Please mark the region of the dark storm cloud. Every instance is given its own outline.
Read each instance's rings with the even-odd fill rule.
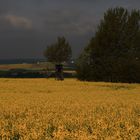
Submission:
[[[42,57],[42,53],[47,44],[49,44],[55,41],[57,36],[62,35],[66,36],[73,48],[74,56],[76,56],[94,34],[95,31],[100,20],[103,16],[103,13],[109,8],[113,7],[122,6],[129,9],[134,9],[132,8],[140,9],[140,0],[0,0],[0,58],[35,57]]]
[[[85,13],[81,14],[84,11],[80,11],[74,10],[75,11],[65,10],[55,10],[50,12],[52,13],[50,14],[46,14],[47,19],[44,19],[44,29],[45,29],[50,32],[54,31],[57,32],[62,32],[66,34],[77,35],[77,34],[82,35],[88,32],[93,31],[97,24],[97,19],[92,19],[92,17],[87,16]]]

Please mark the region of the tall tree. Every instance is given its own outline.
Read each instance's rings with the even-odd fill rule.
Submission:
[[[66,63],[69,59],[70,61],[71,55],[72,57],[72,52],[71,47],[64,37],[58,37],[57,40],[57,42],[47,47],[44,53],[44,55],[47,59],[49,61],[55,63],[55,71],[56,79],[59,80],[64,80],[63,75],[63,65],[61,63],[65,61]]]
[[[58,37],[57,40],[57,42],[53,44],[52,43],[49,47],[48,45],[44,53],[44,55],[47,59],[49,61],[55,63],[62,63],[62,62],[70,60],[71,56],[72,56],[72,52],[71,47],[64,37]]]
[[[96,32],[94,37],[90,40],[90,42],[80,57],[79,60],[77,67],[78,78],[80,79],[89,80],[104,81],[123,82],[140,82],[140,11],[134,10],[133,9],[130,13],[127,9],[125,9],[121,7],[119,8],[110,9],[104,14],[104,18],[101,21]],[[86,72],[84,71],[88,71],[88,75],[84,73]]]

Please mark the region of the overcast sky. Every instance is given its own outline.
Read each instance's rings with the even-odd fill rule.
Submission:
[[[135,8],[140,9],[140,0],[0,0],[0,59],[11,58],[43,58],[43,51],[46,47],[48,45],[55,41],[56,41],[57,36],[65,36],[70,43],[72,47],[73,51],[73,57],[76,57],[80,53],[82,48],[85,46],[96,30],[97,25],[103,17],[103,13],[109,8],[114,7],[121,6],[125,8],[131,9]]]

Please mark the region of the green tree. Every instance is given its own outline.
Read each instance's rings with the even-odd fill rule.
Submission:
[[[51,62],[55,64],[55,75],[57,80],[64,80],[63,75],[63,65],[60,63],[67,62],[69,59],[70,61],[71,55],[72,57],[72,52],[71,47],[64,37],[58,37],[57,40],[57,42],[48,46],[47,47],[44,53],[44,55],[50,63]]]
[[[65,61],[71,60],[70,59],[72,55],[72,52],[71,47],[64,37],[58,37],[57,40],[57,42],[53,44],[52,43],[49,47],[48,45],[45,51],[44,50],[44,55],[47,59],[49,61],[55,63],[59,63],[59,64]]]
[[[78,60],[77,66],[77,70],[78,78],[84,80],[106,81],[119,82],[140,82],[140,11],[136,10],[132,10],[130,13],[127,9],[121,8],[113,8],[115,9],[110,9],[104,14],[104,18],[101,21],[96,32],[94,37],[90,40],[90,42],[81,55]]]

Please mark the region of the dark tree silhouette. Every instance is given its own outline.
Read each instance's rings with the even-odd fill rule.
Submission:
[[[50,63],[51,62],[55,63],[55,68],[56,78],[59,80],[63,80],[63,67],[62,62],[66,62],[70,60],[72,55],[72,52],[71,47],[64,37],[58,37],[57,42],[47,47],[44,53],[44,55],[47,59]]]
[[[78,60],[77,66],[77,70],[78,78],[84,80],[106,81],[119,82],[140,82],[140,11],[136,10],[132,10],[130,13],[127,9],[121,8],[113,8],[115,9],[110,9],[104,14],[104,18],[100,23],[94,37],[90,40],[90,42],[81,55]]]
[[[65,61],[71,60],[70,59],[72,55],[72,52],[71,47],[64,37],[58,37],[57,40],[57,42],[53,44],[52,43],[49,47],[48,45],[44,53],[44,55],[47,59],[49,61],[55,63],[59,63],[59,64]]]

